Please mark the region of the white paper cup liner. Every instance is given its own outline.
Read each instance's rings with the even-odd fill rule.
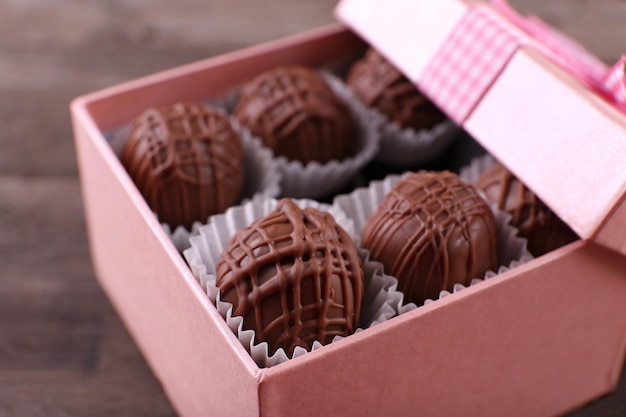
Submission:
[[[177,227],[173,232],[169,225],[163,222],[161,225],[166,234],[179,253],[183,252],[191,246],[189,241],[191,237],[197,235],[201,222],[194,222],[192,226],[192,230],[190,231],[183,227]]]
[[[375,109],[370,109],[384,119],[381,125],[381,136],[379,150],[375,158],[376,161],[399,168],[407,168],[432,161],[444,153],[454,141],[460,130],[454,122],[447,120],[438,124],[431,129],[416,130],[412,128],[401,128],[399,124],[391,121]]]
[[[413,173],[406,173],[402,175],[391,175],[380,181],[372,181],[369,187],[358,189],[349,194],[337,196],[332,204],[345,212],[347,216],[353,220],[356,242],[361,243],[360,236],[365,224],[386,196],[402,178]],[[534,258],[527,249],[527,240],[517,236],[517,229],[509,223],[510,215],[498,209],[496,205],[488,205],[495,216],[498,233],[498,257],[500,265],[497,271],[489,271],[482,277],[477,277],[474,283],[489,278],[528,261]],[[461,285],[454,288],[458,291],[465,287]],[[442,291],[443,296],[448,295],[448,291]],[[462,177],[463,181],[470,182]]]
[[[489,154],[485,154],[472,159],[469,164],[461,168],[459,176],[466,181],[472,184],[476,184],[481,175],[496,163],[496,159]]]
[[[291,161],[282,156],[275,157],[275,161],[282,175],[281,192],[282,197],[322,199],[329,196],[345,187],[350,181],[354,179],[363,167],[373,159],[378,150],[380,135],[380,125],[381,119],[372,115],[360,102],[353,97],[351,92],[340,79],[332,75],[324,73],[323,75],[332,89],[347,106],[354,121],[357,132],[357,150],[355,154],[341,160],[333,160],[324,164],[314,161],[305,164],[296,160]]]
[[[391,120],[375,108],[366,108],[372,115],[380,120],[380,128],[381,132],[379,148],[374,160],[381,163],[399,168],[409,168],[432,161],[444,153],[454,141],[461,130],[452,120],[445,120],[429,129],[402,128],[397,122]],[[350,89],[346,87],[354,100],[359,100]]]
[[[228,114],[232,114],[237,103],[239,99],[240,89],[233,89],[218,97],[215,97],[204,101],[204,104],[211,107],[216,108]]]
[[[130,134],[132,126],[132,122],[123,126],[104,132],[104,136],[112,150],[119,159],[121,156],[122,150],[129,134]]]
[[[234,130],[242,140],[243,150],[244,183],[240,198],[239,203],[255,198],[268,198],[277,197],[280,193],[281,174],[273,159],[273,153],[270,149],[263,147],[259,141],[253,138],[248,130],[243,128],[235,118],[229,116]],[[161,224],[167,234],[180,253],[189,247],[189,239],[203,222],[199,221],[193,223],[191,231],[182,226],[175,227],[173,231],[169,225]],[[124,145],[131,130],[131,124],[129,124],[105,133],[105,137],[116,154],[119,158]],[[204,222],[208,221],[207,217]]]
[[[230,328],[260,367],[269,367],[307,353],[306,349],[297,347],[290,359],[282,348],[273,355],[269,356],[269,345],[265,342],[257,342],[253,330],[243,330],[243,319],[232,315],[233,306],[229,303],[221,301],[219,290],[215,285],[216,280],[215,271],[220,255],[227,246],[230,239],[236,232],[273,211],[277,203],[276,199],[256,199],[230,209],[224,214],[213,216],[208,224],[200,227],[197,235],[191,238],[191,247],[183,253],[192,271]],[[397,289],[397,280],[382,273],[382,264],[367,260],[367,251],[360,250],[359,255],[363,262],[365,278],[365,290],[361,310],[361,316],[358,331],[383,322],[407,309],[403,304],[403,295]],[[330,212],[338,223],[350,234],[354,233],[352,221],[337,208],[310,200],[297,200],[296,203],[302,208],[313,207]],[[321,347],[321,343],[314,342],[311,351]]]

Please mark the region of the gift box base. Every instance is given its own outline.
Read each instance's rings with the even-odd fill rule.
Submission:
[[[258,368],[207,298],[103,137],[102,132],[128,122],[149,106],[214,97],[269,68],[289,64],[322,65],[362,53],[364,44],[344,27],[337,25],[188,65],[75,99],[71,107],[91,251],[97,277],[179,413],[185,416],[231,415],[248,416],[476,415],[497,416],[555,415],[574,409],[614,388],[623,364],[626,341],[626,258],[588,241],[578,241],[481,283],[280,365],[265,369]]]

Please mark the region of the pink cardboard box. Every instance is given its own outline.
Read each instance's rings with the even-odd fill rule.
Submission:
[[[481,283],[285,363],[269,368],[259,368],[214,308],[107,143],[102,132],[129,122],[149,106],[215,97],[272,67],[290,64],[319,65],[363,51],[364,42],[343,25],[337,25],[176,68],[78,98],[71,107],[93,264],[99,281],[126,324],[179,414],[186,416],[354,416],[553,415],[572,410],[609,391],[616,385],[623,363],[626,346],[626,204],[626,168],[626,117],[531,45],[516,47],[468,110],[457,112],[442,97],[432,97],[486,148],[535,190],[578,234],[582,239]],[[379,48],[421,87],[425,72],[469,13],[486,7],[455,0],[393,0],[383,9],[375,0],[346,0],[338,7],[338,16],[370,43]],[[505,21],[494,11],[492,19]],[[390,37],[389,23],[397,33]]]

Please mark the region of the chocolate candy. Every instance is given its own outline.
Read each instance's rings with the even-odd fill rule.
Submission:
[[[278,155],[284,156],[290,160],[298,160],[305,164],[311,161],[325,163],[331,160],[341,160],[354,152],[356,143],[356,130],[348,108],[334,93],[324,79],[314,70],[302,67],[282,67],[264,73],[258,76],[245,86],[234,113],[240,122],[251,130],[253,134],[261,139],[265,146],[270,148]]]
[[[528,240],[528,249],[533,255],[538,256],[562,246],[577,239],[576,234],[561,220],[529,189],[520,181],[505,167],[501,163],[497,163],[482,174],[476,184],[477,188],[483,191],[488,200],[498,205],[499,208],[512,216],[511,224],[519,229],[519,235]]]
[[[134,121],[131,131],[122,151],[121,161],[149,205],[157,213],[159,220],[173,227],[181,225],[189,229],[194,221],[206,222],[208,216],[221,212],[238,201],[244,179],[242,162],[243,154],[242,143],[227,117],[213,110],[196,103],[184,103],[171,106],[148,109]]]
[[[369,49],[364,58],[354,64],[347,77],[347,83],[359,99],[368,107],[375,108],[391,120],[396,122],[403,128],[412,128],[416,130],[429,129],[445,120],[445,115],[418,90],[415,85],[374,49]]]
[[[279,201],[275,211],[238,232],[231,240],[226,250],[221,254],[217,267],[216,285],[220,288],[221,299],[234,305],[234,315],[243,316],[243,328],[256,331],[256,342],[265,341],[269,343],[271,355],[281,347],[290,356],[297,345],[309,350],[316,339],[323,344],[329,343],[337,335],[346,336],[354,332],[358,323],[363,292],[364,273],[355,247],[349,235],[336,223],[330,214],[313,208],[301,209],[291,200],[284,199]]]
[[[386,273],[393,275],[399,280],[399,288],[405,295],[407,300],[420,304],[426,299],[437,299],[441,290],[452,291],[455,284],[469,285],[473,278],[482,278],[487,271],[496,269],[498,265],[497,226],[492,212],[472,186],[461,181],[457,175],[447,171],[415,173],[403,179],[385,197],[375,212],[368,220],[362,232],[363,245],[370,250],[372,259],[382,263]]]

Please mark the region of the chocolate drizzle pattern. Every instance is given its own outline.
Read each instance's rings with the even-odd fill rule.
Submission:
[[[461,181],[456,174],[448,172],[425,172],[413,174],[402,179],[384,199],[378,208],[365,224],[362,234],[364,246],[370,250],[372,259],[382,262],[386,272],[399,279],[399,288],[410,301],[420,304],[426,299],[437,299],[441,290],[452,291],[456,283],[468,286],[473,278],[481,278],[488,270],[496,270],[498,263],[497,227],[492,212],[472,186]]]
[[[281,67],[258,76],[245,86],[234,113],[238,120],[278,155],[283,156],[290,160],[298,160],[305,164],[311,161],[325,163],[331,160],[341,160],[354,152],[356,144],[356,130],[348,108],[335,94],[319,73],[312,69],[301,67]]]
[[[221,255],[216,269],[217,275],[216,284],[220,289],[221,299],[234,305],[233,315],[243,316],[243,328],[256,331],[257,342],[264,341],[269,343],[271,354],[282,347],[290,356],[297,345],[309,350],[316,339],[323,344],[330,343],[336,335],[346,336],[354,332],[358,324],[362,297],[364,276],[360,259],[349,235],[337,224],[329,213],[310,208],[300,209],[292,200],[284,199],[279,202],[275,211],[238,232],[231,240],[227,248]]]
[[[159,220],[173,226],[183,225],[189,229],[194,221],[206,221],[211,214],[219,213],[237,202],[243,185],[244,176],[242,164],[243,150],[241,141],[233,129],[227,116],[196,103],[180,103],[172,106],[148,109],[134,121],[130,134],[122,150],[121,161],[151,208],[157,213]]]
[[[501,163],[496,162],[493,166],[483,173],[476,183],[476,187],[485,193],[488,200],[498,205],[499,208],[512,216],[511,224],[519,229],[519,235],[528,239],[528,249],[533,255],[538,256],[562,246],[577,239],[576,234],[561,220],[527,187],[520,181]]]
[[[417,89],[415,85],[379,53],[370,48],[363,59],[354,64],[347,77],[347,83],[357,96],[366,106],[375,108],[391,120],[396,122],[403,128],[410,127],[417,130],[422,129],[429,129],[445,120],[445,115]]]

